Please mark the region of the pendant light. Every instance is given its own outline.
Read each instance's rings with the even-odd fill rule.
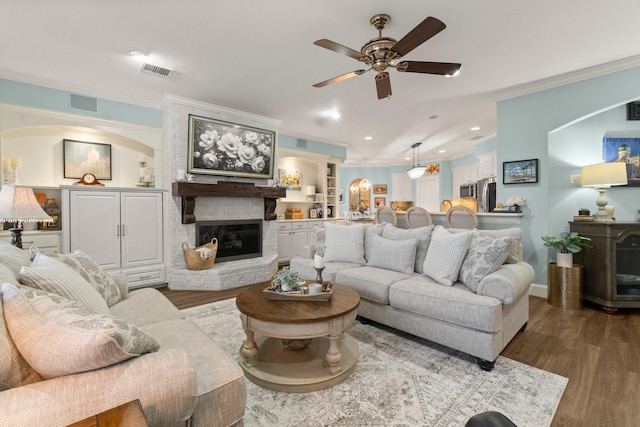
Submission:
[[[359,181],[359,186],[362,191],[367,191],[371,188],[371,184],[369,180],[366,177],[366,159],[364,159],[364,167],[363,178]]]
[[[423,176],[425,171],[425,166],[419,166],[419,149],[418,152],[418,163],[415,162],[416,156],[416,150],[421,144],[421,142],[417,142],[412,145],[413,151],[413,165],[411,169],[407,170],[407,174],[411,179],[415,179],[419,178]]]

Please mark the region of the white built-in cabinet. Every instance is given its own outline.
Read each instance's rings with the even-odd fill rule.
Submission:
[[[391,176],[391,201],[413,201],[413,183],[411,179],[406,173],[392,173]]]
[[[336,221],[331,219],[323,220],[292,220],[278,221],[278,262],[287,262],[294,257],[301,256],[305,246],[315,243],[315,233],[318,228],[324,227],[324,223],[328,221]]]
[[[497,176],[497,156],[495,151],[487,153],[478,156],[479,161],[478,166],[478,179],[493,177]]]
[[[478,181],[478,163],[474,163],[467,165],[452,169],[453,200],[460,198],[460,186],[464,184],[476,182]]]
[[[63,190],[63,219],[66,218],[63,230],[63,246],[66,251],[80,250],[86,253],[110,274],[119,273],[125,275],[130,287],[166,283],[164,256],[163,210],[164,198],[162,190],[139,189],[141,190],[72,188]]]

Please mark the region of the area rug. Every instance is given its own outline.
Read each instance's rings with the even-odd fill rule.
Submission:
[[[316,426],[395,426],[399,427],[428,426],[463,426],[472,415],[487,411],[500,411],[520,427],[534,427],[549,426],[568,380],[560,376],[502,357],[497,360],[493,372],[482,371],[471,356],[376,324],[366,324],[356,321],[347,331],[358,343],[360,354],[355,371],[343,382],[331,388],[311,393],[285,393],[268,390],[247,381],[247,406],[244,421],[246,427],[285,426],[309,427]],[[185,314],[203,329],[237,361],[239,348],[245,337],[235,305],[235,298],[184,310]]]

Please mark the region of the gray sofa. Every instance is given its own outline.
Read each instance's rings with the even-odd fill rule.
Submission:
[[[232,358],[203,331],[190,321],[156,289],[148,288],[128,292],[126,284],[104,274],[82,253],[45,256],[36,253],[33,262],[27,252],[0,242],[0,376],[0,426],[64,426],[136,399],[140,401],[149,426],[219,426],[242,425],[246,402],[245,378],[242,371]]]
[[[516,334],[525,327],[529,317],[528,290],[534,278],[533,267],[522,261],[521,230],[516,228],[501,230],[454,230],[431,226],[412,229],[399,229],[390,224],[356,225],[325,224],[325,228],[317,231],[315,244],[306,247],[303,256],[291,259],[290,268],[306,280],[316,279],[313,258],[315,254],[324,255],[323,279],[353,288],[362,296],[357,315],[475,356],[480,367],[486,370],[492,370],[497,357]]]

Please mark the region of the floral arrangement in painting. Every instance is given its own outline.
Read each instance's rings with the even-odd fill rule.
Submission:
[[[288,189],[293,190],[301,190],[301,174],[297,171],[291,171],[283,169],[280,169],[278,175],[280,184]]]
[[[272,159],[274,143],[274,136],[272,132],[234,125],[205,118],[191,117],[190,124],[190,137],[189,146],[191,158],[189,172],[236,176],[259,177],[270,177],[272,172]]]
[[[428,174],[432,174],[439,173],[439,163],[436,163],[428,165],[425,168],[425,173]]]

